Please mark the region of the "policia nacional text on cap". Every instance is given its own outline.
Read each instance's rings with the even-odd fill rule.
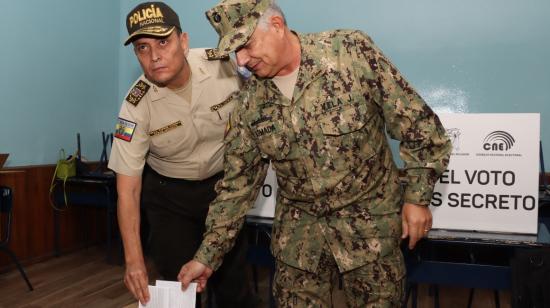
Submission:
[[[124,44],[126,46],[136,39],[142,36],[164,37],[169,36],[177,27],[181,32],[181,28],[178,16],[169,6],[161,2],[145,2],[135,7],[127,16],[126,21],[126,25],[129,35]]]

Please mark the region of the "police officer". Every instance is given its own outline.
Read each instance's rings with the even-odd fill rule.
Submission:
[[[178,277],[185,287],[191,279],[198,279],[201,291],[213,269],[218,268],[226,251],[230,248],[264,179],[269,160],[274,167],[279,185],[273,228],[272,251],[276,259],[274,293],[280,307],[331,307],[331,290],[340,277],[349,307],[400,307],[402,299],[405,273],[403,258],[399,247],[400,239],[408,237],[410,249],[430,230],[432,222],[429,206],[434,184],[448,164],[451,145],[438,118],[366,34],[355,30],[338,30],[303,35],[289,30],[281,10],[270,0],[224,0],[207,12],[207,17],[220,36],[218,51],[223,54],[235,51],[238,65],[246,66],[254,75],[245,84],[239,95],[239,103],[232,114],[226,139],[225,177],[218,187],[218,196],[211,205],[204,239],[193,260],[184,266]],[[400,155],[403,160],[406,185],[402,191],[398,174],[384,131],[400,142]]]
[[[118,217],[124,248],[126,265],[125,284],[137,299],[144,303],[149,300],[148,279],[140,238],[140,200],[145,210],[150,227],[150,253],[158,271],[166,280],[175,280],[181,266],[192,258],[201,241],[209,203],[215,198],[214,186],[223,176],[223,136],[229,114],[234,107],[229,95],[240,88],[240,83],[234,64],[226,58],[220,58],[211,50],[188,48],[188,34],[182,32],[178,16],[170,7],[161,2],[148,2],[137,5],[127,16],[126,23],[129,35],[124,45],[132,43],[143,72],[131,88],[121,106],[108,167],[117,173]],[[247,307],[248,286],[242,279],[246,247],[241,235],[234,250],[219,271],[213,285],[216,301],[220,307]]]

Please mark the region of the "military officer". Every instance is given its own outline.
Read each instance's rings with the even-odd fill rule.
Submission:
[[[253,74],[236,98],[239,102],[232,115],[226,138],[224,178],[217,186],[218,196],[211,205],[203,241],[193,260],[184,265],[178,277],[185,287],[193,279],[198,279],[201,290],[212,271],[218,268],[225,252],[229,250],[248,210],[251,206],[265,177],[269,161],[274,166],[279,186],[273,227],[272,250],[276,263],[274,294],[280,307],[332,307],[331,292],[335,281],[341,279],[348,307],[400,307],[402,299],[405,270],[399,245],[402,238],[408,238],[410,249],[430,230],[432,221],[429,205],[435,181],[448,165],[451,145],[437,116],[364,32],[353,30],[338,30],[309,34],[296,33],[290,30],[280,9],[270,0],[224,0],[207,12],[208,19],[220,36],[218,50],[222,55],[235,51],[238,65],[247,67]],[[404,162],[405,185],[403,189],[385,134],[385,129],[391,137],[400,141],[400,155]]]
[[[128,15],[126,22],[129,36],[124,45],[132,43],[143,72],[131,88],[122,104],[117,124],[109,166],[117,175],[118,207],[119,224],[124,246],[126,269],[124,280],[126,285],[136,298],[145,303],[149,300],[148,279],[140,238],[140,202],[144,207],[150,227],[150,253],[158,271],[166,280],[175,280],[181,266],[192,258],[201,241],[209,203],[215,198],[214,184],[223,177],[223,135],[229,115],[233,108],[233,103],[229,98],[231,93],[239,89],[240,84],[235,65],[225,57],[219,57],[211,50],[188,48],[188,34],[182,32],[178,16],[170,7],[161,2],[148,2],[137,5]],[[247,283],[241,279],[245,263],[246,241],[240,238],[230,257],[220,269],[213,285],[216,302],[223,307],[246,307],[249,299]]]

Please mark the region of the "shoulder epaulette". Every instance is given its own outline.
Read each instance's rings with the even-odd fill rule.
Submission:
[[[218,50],[219,49],[206,49],[205,51],[207,58],[209,61],[220,60],[229,60],[229,56],[227,55],[221,55]]]
[[[150,85],[143,81],[144,80],[139,80],[135,85],[130,91],[126,98],[126,101],[135,106],[137,106],[141,100],[143,98],[150,88]]]

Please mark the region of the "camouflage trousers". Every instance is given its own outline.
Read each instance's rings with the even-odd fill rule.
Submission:
[[[401,307],[404,295],[405,273],[403,256],[397,244],[395,249],[389,254],[363,266],[348,272],[339,273],[336,263],[327,245],[320,260],[317,272],[313,273],[294,268],[278,260],[274,279],[273,290],[277,303],[277,307],[290,307],[294,308],[311,307],[319,308],[340,307],[358,308],[375,307]],[[337,298],[333,297],[333,291],[341,286],[345,295],[345,304],[337,302]]]

